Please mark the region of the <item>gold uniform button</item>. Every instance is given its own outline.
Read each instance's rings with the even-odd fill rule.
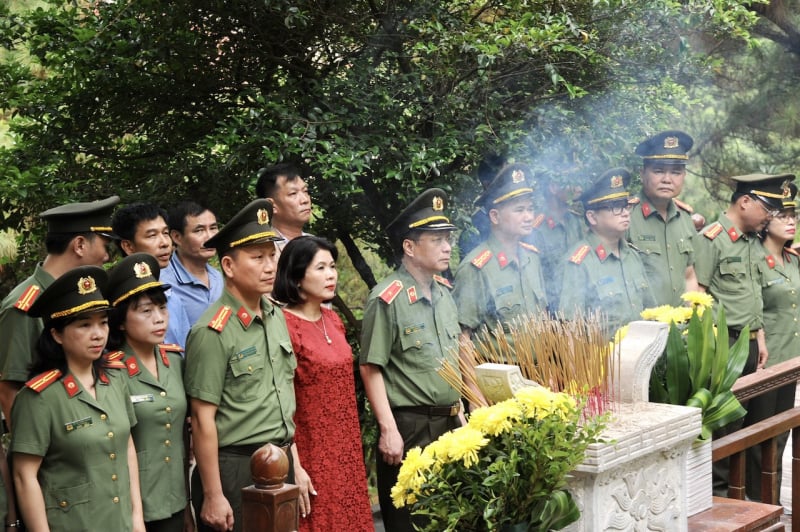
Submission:
[[[170,423],[166,423],[165,426],[166,429],[169,430],[171,429],[171,425]]]
[[[119,499],[120,500],[118,496],[115,496],[112,500],[114,504],[119,503]]]
[[[67,501],[62,500],[61,502],[60,500],[59,506],[63,508],[67,507]]]
[[[160,394],[161,397],[166,397],[167,393],[165,391],[161,391]]]
[[[415,344],[417,347],[421,345],[421,341],[417,340],[415,343]]]
[[[105,420],[107,419],[107,415],[105,414],[101,414],[100,418],[101,420]]]
[[[116,455],[115,453],[111,453],[110,452],[109,457],[111,460],[115,460],[116,459]]]
[[[171,447],[171,441],[169,440],[165,440],[164,444],[169,447],[170,445]]]
[[[116,474],[112,474],[111,478],[112,480],[113,481],[117,481],[118,477]]]
[[[165,412],[167,413],[171,413],[172,409],[169,406],[165,408]]]
[[[114,437],[114,433],[110,431],[110,433],[109,431],[107,435],[109,439]]]
[[[164,461],[167,463],[171,462],[170,461],[170,457],[168,456],[166,457],[165,457]]]
[[[253,369],[252,365],[249,365],[248,368],[248,372],[251,372],[252,374]]]

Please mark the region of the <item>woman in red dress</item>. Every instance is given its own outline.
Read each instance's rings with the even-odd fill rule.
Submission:
[[[295,379],[296,411],[295,417],[296,429],[293,451],[295,482],[300,488],[300,532],[374,531],[369,500],[356,403],[352,350],[347,341],[343,324],[336,313],[321,304],[334,298],[338,275],[335,263],[338,254],[336,248],[327,240],[310,235],[292,239],[281,252],[272,296],[286,305],[284,312],[297,360]]]

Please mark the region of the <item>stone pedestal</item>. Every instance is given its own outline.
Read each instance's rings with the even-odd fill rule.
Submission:
[[[571,532],[585,532],[623,530],[657,530],[686,531],[688,518],[686,500],[686,454],[701,429],[700,410],[695,408],[651,403],[618,404],[618,411],[603,436],[612,441],[604,444],[593,444],[586,450],[586,460],[573,472],[570,489],[581,511],[581,519],[566,529]]]

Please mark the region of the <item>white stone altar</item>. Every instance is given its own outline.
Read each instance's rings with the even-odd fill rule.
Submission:
[[[573,472],[570,489],[581,512],[581,519],[564,530],[572,532],[590,532],[615,530],[634,531],[664,530],[669,531],[686,531],[688,518],[686,461],[687,453],[701,430],[701,414],[698,408],[648,403],[648,384],[652,366],[664,349],[668,331],[667,324],[641,321],[631,323],[628,333],[620,344],[620,363],[617,371],[618,403],[612,407],[613,417],[603,434],[606,443],[591,444],[586,452],[586,460]],[[529,385],[516,367],[493,364],[476,368],[479,386],[495,399],[508,397],[521,386]],[[704,493],[701,501],[695,501],[694,507],[704,509],[711,506],[710,461],[709,456],[707,501]]]

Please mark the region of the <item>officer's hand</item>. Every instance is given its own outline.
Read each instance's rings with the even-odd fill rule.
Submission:
[[[225,532],[233,529],[234,523],[233,511],[227,499],[221,494],[205,498],[201,510],[200,518],[209,526],[215,530],[221,532]]]
[[[378,449],[384,461],[389,465],[399,465],[402,459],[404,447],[403,440],[396,428],[381,433],[378,444]]]
[[[300,505],[300,511],[301,517],[305,517],[311,513],[310,495],[317,495],[310,478],[306,471],[301,467],[295,467],[295,483],[300,489],[300,495],[299,499]]]

